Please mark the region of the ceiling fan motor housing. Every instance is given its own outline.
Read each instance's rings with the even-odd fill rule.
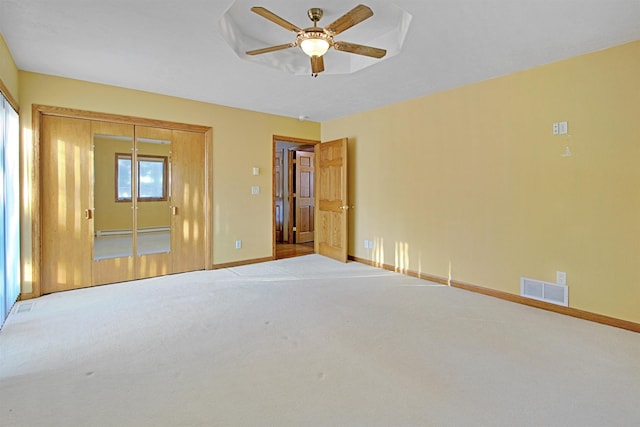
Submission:
[[[316,23],[322,18],[323,14],[323,10],[320,8],[312,8],[308,10],[307,14],[310,19],[310,20],[314,22],[314,24]]]

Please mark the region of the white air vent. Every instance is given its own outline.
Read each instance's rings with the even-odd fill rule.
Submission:
[[[521,296],[522,296],[563,306],[568,306],[568,286],[522,277],[520,281],[521,285]]]
[[[29,303],[22,303],[18,305],[14,312],[16,313],[20,313],[29,312],[31,311],[33,307],[33,303],[31,302],[27,302]]]

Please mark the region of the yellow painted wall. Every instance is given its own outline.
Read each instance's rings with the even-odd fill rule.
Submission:
[[[19,91],[18,78],[19,73],[15,63],[2,35],[0,33],[0,79],[8,90],[14,99],[18,100]]]
[[[322,123],[322,141],[350,136],[350,201],[355,207],[350,216],[350,254],[411,270],[518,294],[520,276],[555,282],[556,271],[566,271],[571,307],[640,323],[640,165],[640,42],[633,43],[332,121]],[[569,136],[552,136],[552,122],[568,121]],[[378,242],[375,251],[364,249],[365,238]],[[568,147],[572,156],[562,157]]]
[[[31,104],[39,104],[208,126],[213,127],[213,157],[211,167],[213,171],[214,189],[213,212],[213,263],[217,264],[268,257],[272,255],[272,142],[272,135],[281,135],[309,139],[319,139],[321,124],[312,122],[238,109],[155,94],[45,75],[19,71],[19,87],[23,136],[28,151],[32,139],[31,124]],[[23,243],[25,263],[28,271],[31,257],[31,219],[25,214],[23,225]],[[28,154],[25,158],[25,169],[27,177],[34,164]],[[30,276],[26,274],[22,292],[31,292]],[[251,196],[251,188],[254,184],[260,186],[260,195]],[[242,249],[235,250],[235,239],[243,239]],[[252,167],[259,167],[262,172],[259,176],[252,176]],[[24,196],[28,199],[33,196],[27,192]]]

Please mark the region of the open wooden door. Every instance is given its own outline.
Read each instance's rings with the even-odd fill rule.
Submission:
[[[287,171],[288,175],[287,188],[288,189],[287,194],[288,201],[287,202],[288,207],[287,230],[287,243],[291,244],[295,243],[295,232],[294,234],[295,226],[295,200],[294,196],[295,192],[295,150],[287,150]]]
[[[314,166],[315,152],[297,151],[296,154],[295,219],[296,228],[295,237],[295,243],[305,243],[314,241],[314,223],[315,199],[314,188],[315,184],[314,179]]]
[[[284,201],[283,197],[284,189],[284,177],[283,173],[284,153],[284,149],[280,149],[275,152],[275,204],[275,218],[276,242],[279,243],[283,242],[284,234]]]
[[[347,150],[348,138],[337,140],[319,144],[315,146],[317,161],[317,167],[316,171],[317,179],[316,197],[318,210],[316,228],[316,253],[330,257],[343,262],[347,262],[348,252],[348,219],[347,164]]]

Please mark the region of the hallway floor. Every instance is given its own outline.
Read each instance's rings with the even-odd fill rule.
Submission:
[[[276,259],[281,259],[294,257],[306,255],[314,253],[314,242],[310,242],[306,243],[299,244],[279,243],[276,244]]]

